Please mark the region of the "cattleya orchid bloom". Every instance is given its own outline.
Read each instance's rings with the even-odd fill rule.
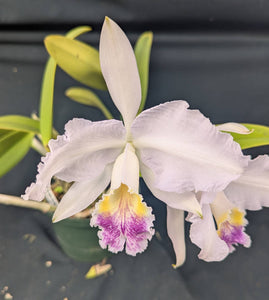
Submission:
[[[201,251],[197,257],[206,261],[219,261],[224,259],[227,255],[235,250],[234,245],[241,244],[246,247],[250,247],[251,242],[250,238],[244,231],[248,221],[244,218],[246,209],[251,210],[258,210],[265,206],[269,207],[269,157],[266,155],[262,155],[251,161],[242,175],[236,180],[232,182],[225,188],[223,192],[213,193],[203,193],[199,195],[201,205],[203,214],[203,219],[197,217],[193,214],[189,214],[188,219],[192,224],[190,230],[190,237],[193,243],[200,247]],[[215,226],[214,219],[218,227]]]
[[[176,267],[183,263],[185,256],[182,246],[184,235],[182,228],[184,221],[183,210],[202,216],[201,207],[192,191],[216,192],[225,189],[228,184],[239,177],[250,160],[243,155],[239,146],[229,134],[219,132],[214,125],[197,110],[189,110],[186,101],[176,101],[168,102],[149,109],[136,116],[141,100],[141,90],[139,74],[133,50],[126,36],[117,24],[107,17],[103,25],[100,41],[100,62],[103,75],[113,101],[123,117],[123,121],[112,120],[93,122],[82,119],[73,119],[65,125],[65,134],[49,142],[50,151],[39,165],[36,181],[29,186],[22,198],[40,201],[44,198],[46,189],[50,184],[52,176],[68,182],[74,182],[59,204],[53,216],[53,221],[56,222],[73,215],[89,206],[107,187],[111,181],[110,189],[96,205],[91,220],[91,226],[99,226],[100,246],[116,253],[125,249],[128,254],[135,255],[145,250],[149,241],[154,233],[152,209],[147,206],[139,192],[139,170],[153,195],[168,205],[167,219],[168,233],[173,243],[177,258]]]

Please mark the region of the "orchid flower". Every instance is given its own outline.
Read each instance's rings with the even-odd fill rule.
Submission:
[[[29,186],[22,198],[40,201],[44,198],[45,191],[53,176],[68,182],[74,182],[59,204],[53,216],[53,221],[56,222],[73,215],[89,206],[107,187],[111,181],[110,189],[96,205],[91,220],[91,226],[99,226],[100,246],[116,253],[125,249],[127,254],[134,255],[145,250],[149,241],[154,233],[153,224],[154,216],[151,208],[147,206],[139,192],[139,170],[152,194],[168,205],[167,223],[169,235],[173,243],[177,258],[176,267],[184,262],[184,251],[181,247],[183,234],[182,225],[185,219],[181,211],[185,210],[201,216],[201,207],[191,191],[199,191],[214,192],[223,190],[229,183],[239,177],[248,163],[248,158],[244,157],[238,144],[234,142],[230,135],[219,132],[214,125],[197,110],[189,110],[186,101],[174,101],[165,103],[144,111],[140,115],[136,116],[141,100],[141,90],[139,74],[133,50],[126,36],[117,24],[107,17],[103,25],[100,41],[100,62],[103,75],[113,101],[123,117],[123,122],[115,120],[93,122],[82,119],[73,119],[65,125],[65,134],[49,142],[50,153],[45,156],[39,165],[36,181]]]
[[[190,237],[193,243],[200,247],[201,251],[197,257],[206,261],[219,261],[224,259],[227,255],[235,250],[234,246],[240,244],[246,247],[250,247],[251,243],[250,237],[244,231],[248,221],[244,218],[246,209],[251,210],[258,210],[265,206],[269,207],[269,158],[266,154],[258,157],[250,162],[243,174],[236,180],[232,182],[225,188],[223,192],[213,193],[203,193],[199,195],[200,203],[202,207],[203,219],[197,217],[193,214],[189,214],[188,219],[192,224],[190,230]],[[218,227],[215,227],[214,218]]]

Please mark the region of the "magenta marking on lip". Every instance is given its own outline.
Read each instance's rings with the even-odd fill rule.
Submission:
[[[227,221],[223,223],[222,223],[220,231],[220,238],[226,242],[230,248],[235,244],[240,244],[245,245],[247,242],[246,236],[244,232],[244,226],[238,226],[232,225]]]
[[[148,242],[151,238],[154,230],[150,228],[153,220],[148,220],[143,218],[132,216],[126,219],[124,223],[120,221],[120,219],[114,216],[109,215],[107,216],[102,215],[98,215],[95,225],[100,227],[101,231],[99,231],[100,243],[103,248],[106,248],[108,245],[109,250],[116,253],[123,250],[126,241],[126,252],[129,254],[134,255],[143,251],[146,247]]]

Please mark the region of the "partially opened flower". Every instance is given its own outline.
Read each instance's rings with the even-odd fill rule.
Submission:
[[[182,209],[201,216],[201,208],[195,197],[190,191],[221,191],[232,181],[238,178],[248,163],[248,158],[243,156],[239,145],[227,134],[219,132],[198,110],[189,110],[186,101],[173,101],[148,109],[136,117],[141,98],[140,81],[135,58],[131,45],[119,26],[107,17],[102,28],[100,44],[100,60],[102,72],[113,101],[121,113],[124,122],[113,120],[93,122],[82,119],[74,119],[65,125],[65,134],[49,142],[50,151],[39,165],[37,179],[26,191],[24,199],[42,200],[53,175],[67,182],[74,181],[74,183],[62,199],[54,214],[53,221],[57,222],[74,214],[89,206],[106,188],[111,180],[110,191],[97,203],[90,225],[99,227],[100,246],[114,252],[122,251],[126,243],[126,253],[134,255],[145,249],[154,232],[152,227],[154,218],[151,208],[147,207],[139,192],[139,170],[152,193],[168,205],[168,233],[172,240],[177,257],[177,266],[184,262],[184,252],[181,248],[182,244],[182,224],[184,220]]]
[[[243,174],[236,180],[232,182],[225,188],[223,192],[215,193],[203,193],[199,196],[203,214],[203,219],[197,218],[194,214],[190,214],[187,219],[192,222],[190,233],[190,238],[201,250],[198,257],[206,261],[219,261],[224,259],[227,255],[235,250],[234,246],[240,244],[248,248],[251,243],[250,237],[244,232],[248,221],[244,218],[246,209],[251,210],[258,210],[265,206],[269,207],[269,157],[265,155],[258,157],[250,162]],[[216,222],[217,228],[215,225],[214,218]]]

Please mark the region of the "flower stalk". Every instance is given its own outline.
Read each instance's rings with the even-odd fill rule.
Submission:
[[[44,213],[53,212],[55,211],[56,207],[49,204],[45,202],[39,202],[28,200],[30,201],[25,201],[19,197],[4,194],[0,194],[0,204],[16,206],[38,210]]]

